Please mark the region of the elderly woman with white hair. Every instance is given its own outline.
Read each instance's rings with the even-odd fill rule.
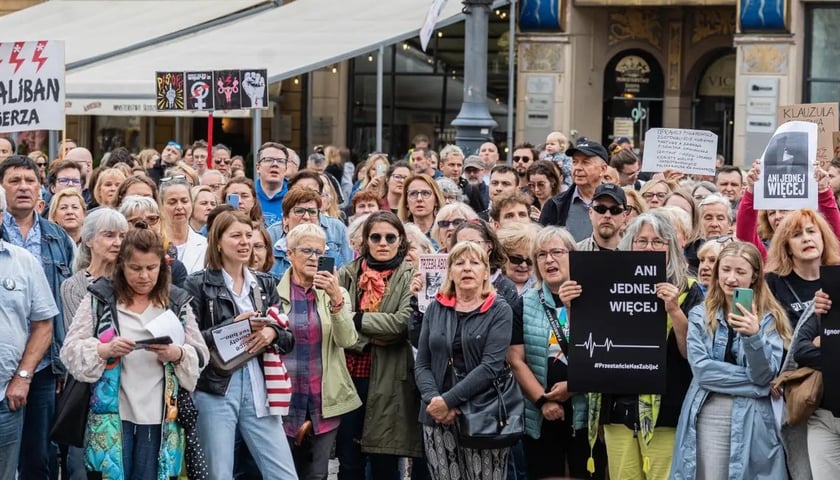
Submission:
[[[731,234],[735,218],[729,199],[719,194],[710,194],[699,203],[698,208],[700,215],[701,237],[707,240],[716,238]]]
[[[474,210],[467,205],[461,202],[445,205],[438,211],[430,233],[432,240],[438,245],[441,253],[446,253],[447,247],[450,243],[450,239],[456,228],[461,224],[471,220],[477,220],[478,216]]]

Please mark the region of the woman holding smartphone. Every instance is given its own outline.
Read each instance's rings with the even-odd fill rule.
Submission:
[[[786,478],[785,458],[771,402],[770,384],[780,368],[783,351],[791,340],[791,329],[784,310],[771,293],[764,280],[761,255],[754,245],[742,242],[735,242],[726,246],[719,254],[705,302],[690,311],[687,341],[688,359],[694,376],[684,401],[677,430],[671,474],[671,479]]]

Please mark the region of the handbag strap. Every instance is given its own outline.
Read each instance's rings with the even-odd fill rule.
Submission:
[[[786,278],[782,278],[782,280],[791,293],[799,304],[800,304],[804,303],[802,301],[793,288]]]
[[[262,291],[259,280],[255,279],[254,286],[252,290],[253,294],[255,310],[257,311],[260,316],[262,316],[266,314],[262,300]]]
[[[547,305],[542,287],[539,290],[539,296],[540,302],[544,309],[550,326],[558,342],[563,353],[568,356],[569,350],[569,343],[561,327],[557,318],[557,310],[552,308]]]

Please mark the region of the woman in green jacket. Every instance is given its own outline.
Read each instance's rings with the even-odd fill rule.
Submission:
[[[370,215],[363,227],[360,257],[339,271],[339,284],[350,292],[354,325],[359,334],[359,342],[346,352],[347,367],[363,403],[362,407],[342,417],[335,451],[340,461],[339,480],[364,480],[366,460],[370,460],[374,480],[398,478],[398,457],[420,457],[422,453],[421,433],[416,420],[419,407],[415,393],[412,350],[406,333],[412,309],[410,305],[410,284],[414,268],[404,259],[408,251],[408,241],[402,223],[392,212],[380,211]]]

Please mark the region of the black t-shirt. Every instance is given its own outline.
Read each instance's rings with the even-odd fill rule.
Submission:
[[[802,313],[813,301],[814,296],[816,292],[820,287],[820,280],[807,280],[803,279],[792,271],[787,276],[781,277],[774,273],[767,273],[765,278],[769,288],[786,312],[792,329],[794,329],[798,323]]]

